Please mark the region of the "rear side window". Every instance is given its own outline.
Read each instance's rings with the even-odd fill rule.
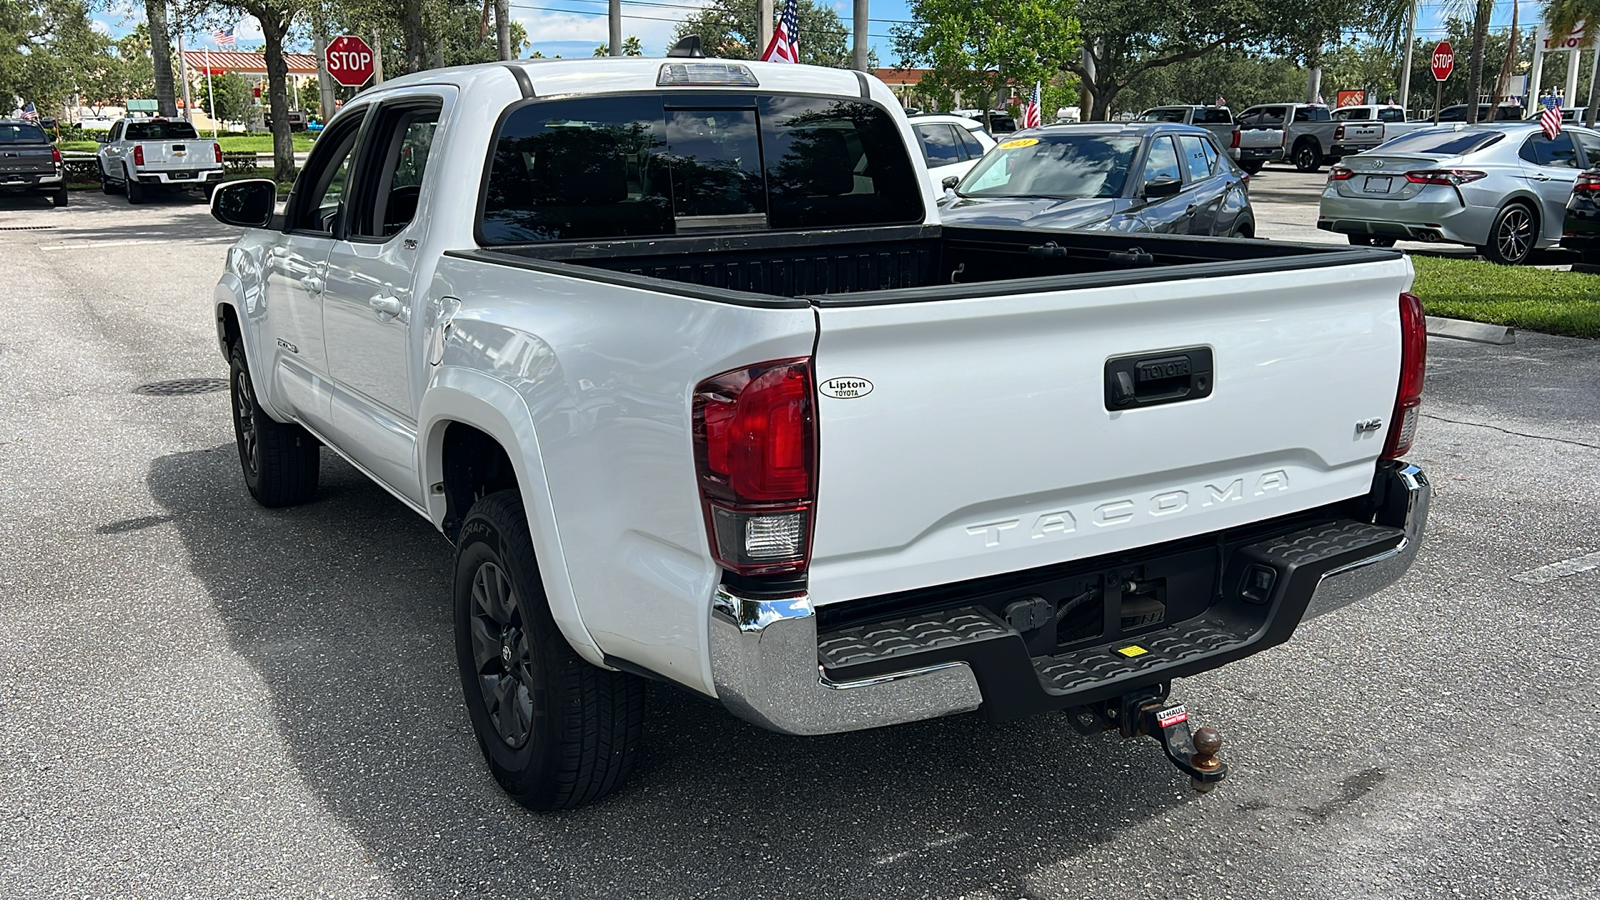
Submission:
[[[976,159],[984,155],[985,149],[982,143],[968,129],[961,127],[955,127],[954,130],[962,142],[969,159]]]
[[[1574,132],[1570,133],[1582,149],[1586,157],[1588,167],[1600,167],[1600,137],[1588,132]]]
[[[504,122],[490,162],[483,199],[481,239],[488,244],[661,236],[707,231],[908,223],[923,219],[920,186],[894,121],[879,108],[863,102],[815,98],[694,95],[694,108],[665,106],[660,95],[589,98],[531,103],[516,110]],[[959,154],[948,126],[943,126],[950,148]]]
[[[1406,122],[1405,110],[1397,107],[1394,108],[1385,108],[1378,111],[1378,118],[1384,122]]]
[[[1230,124],[1234,121],[1230,110],[1223,108],[1208,108],[1198,110],[1194,119],[1194,124]]]
[[[124,138],[130,140],[197,140],[198,136],[192,125],[184,121],[134,121],[127,124]]]
[[[1519,154],[1522,159],[1540,166],[1578,168],[1577,152],[1571,138],[1571,132],[1563,131],[1553,140],[1542,134],[1536,134],[1528,138],[1520,149]]]
[[[1206,152],[1208,143],[1204,138],[1185,135],[1180,137],[1180,146],[1185,162],[1185,167],[1191,182],[1201,181],[1212,176],[1214,158]]]
[[[1141,121],[1183,123],[1185,118],[1185,110],[1181,108],[1156,108],[1146,111],[1141,117]]]
[[[43,143],[48,142],[42,130],[35,125],[23,123],[0,123],[0,144],[20,144]]]
[[[962,162],[962,155],[957,143],[957,137],[949,124],[916,125],[915,131],[921,144],[924,156],[929,166],[944,166]]]

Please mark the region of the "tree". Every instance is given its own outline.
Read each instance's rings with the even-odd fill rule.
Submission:
[[[154,86],[159,113],[163,116],[174,117],[177,111],[172,64],[171,32],[167,12],[167,0],[145,0],[145,7],[154,77]]]
[[[1173,103],[1212,104],[1220,97],[1235,111],[1260,103],[1280,101],[1305,95],[1308,87],[1307,72],[1292,56],[1257,52],[1249,49],[1225,47],[1204,56],[1146,70],[1132,78],[1108,113],[1142,110],[1154,106]],[[1340,81],[1330,60],[1329,77],[1331,83],[1355,86],[1355,81]]]
[[[86,3],[81,0],[0,0],[0,115],[9,115],[17,98],[34,103],[43,116],[59,108],[74,92],[85,73],[94,73],[116,64],[116,59],[107,53],[109,41],[91,27]]]
[[[250,86],[242,76],[237,73],[231,72],[212,76],[209,92],[207,112],[212,118],[221,121],[245,122],[250,115],[252,106],[252,95]],[[205,84],[201,84],[201,91],[206,90]]]
[[[730,59],[757,59],[765,48],[759,45],[758,0],[715,0],[688,16],[675,30],[672,40],[674,44],[686,36],[699,35],[706,55]],[[846,68],[851,66],[851,55],[847,40],[847,30],[835,11],[810,0],[798,0],[799,22],[798,35],[800,63]]]
[[[1035,81],[1046,81],[1077,52],[1077,27],[1071,16],[1072,3],[1052,0],[911,0],[908,10],[912,23],[894,28],[895,45],[901,67],[922,66],[931,71],[923,80],[930,90],[940,95],[957,94],[980,98],[987,127],[991,107],[1014,85],[1025,85],[1030,89]]]
[[[1576,28],[1579,22],[1586,20],[1589,24],[1586,46],[1596,52],[1600,52],[1600,45],[1595,41],[1596,32],[1600,30],[1600,0],[1543,0],[1542,17],[1550,33],[1556,35],[1568,34]],[[1596,125],[1597,107],[1600,103],[1600,78],[1593,78],[1590,84],[1583,124],[1591,128]]]
[[[1075,8],[1082,39],[1082,56],[1064,62],[1062,69],[1081,78],[1091,108],[1086,118],[1105,120],[1118,94],[1144,72],[1202,57],[1225,47],[1265,41],[1283,26],[1276,11],[1255,0],[1167,0],[1158,4],[1146,0],[1079,0]]]
[[[296,173],[289,119],[289,85],[284,46],[297,17],[303,10],[300,0],[227,0],[225,6],[255,17],[261,26],[264,42],[263,50],[267,75],[268,108],[271,116],[274,152],[274,179],[280,182],[291,181]]]
[[[643,55],[642,45],[638,37],[630,35],[623,42],[623,56],[638,57]],[[610,50],[608,43],[602,43],[594,50],[593,57],[602,57],[609,56]]]

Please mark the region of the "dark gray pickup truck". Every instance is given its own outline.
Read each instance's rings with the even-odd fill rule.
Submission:
[[[0,193],[36,193],[48,196],[55,207],[65,207],[69,201],[60,152],[36,123],[24,120],[0,119]]]

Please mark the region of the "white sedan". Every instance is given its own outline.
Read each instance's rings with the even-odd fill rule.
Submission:
[[[981,121],[954,115],[918,115],[909,119],[925,158],[935,196],[942,197],[945,189],[942,183],[950,176],[960,179],[986,153],[996,145],[996,141],[985,131]]]

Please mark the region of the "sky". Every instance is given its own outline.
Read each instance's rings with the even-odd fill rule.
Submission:
[[[607,0],[512,0],[512,14],[526,29],[533,49],[547,56],[586,57],[608,37]],[[623,33],[640,37],[647,56],[663,55],[677,22],[707,0],[623,0]],[[897,60],[892,43],[891,29],[908,18],[907,0],[871,0],[868,35],[882,65],[891,67]],[[143,19],[143,4],[117,0],[108,9],[95,15],[96,27],[113,37],[123,35]],[[1454,4],[1449,0],[1420,0],[1418,37],[1435,40],[1445,37],[1444,12]],[[236,49],[259,49],[261,38],[260,26],[248,16],[235,25]],[[1497,0],[1491,27],[1498,30],[1509,26],[1514,0]],[[1523,28],[1531,27],[1538,20],[1538,0],[1522,0],[1519,16]],[[821,0],[836,10],[847,29],[852,26],[851,0]],[[208,28],[185,39],[189,49],[216,48]],[[1467,48],[1456,48],[1459,57]]]

